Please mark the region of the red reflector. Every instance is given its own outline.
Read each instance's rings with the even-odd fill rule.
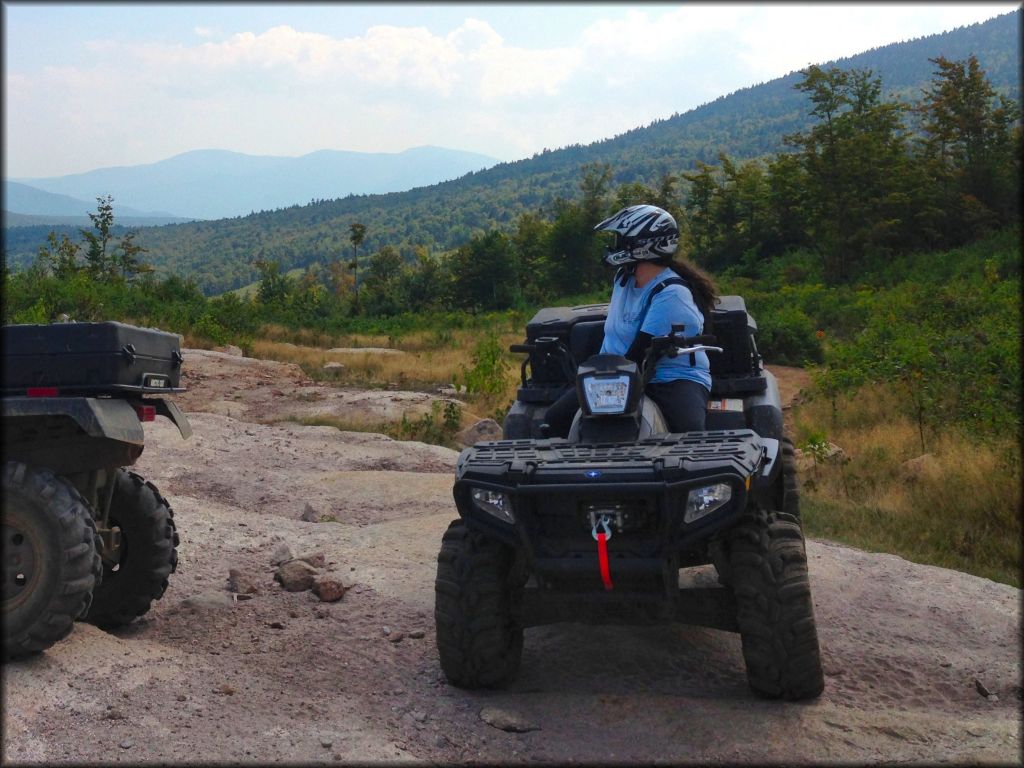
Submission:
[[[140,421],[146,422],[155,420],[156,410],[155,406],[143,405],[134,407]]]
[[[54,397],[58,396],[58,388],[54,387],[29,387],[27,390],[27,397]]]

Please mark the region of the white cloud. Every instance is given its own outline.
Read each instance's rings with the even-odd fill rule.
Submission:
[[[151,162],[191,148],[219,147],[264,154],[298,154],[324,148],[390,152],[428,143],[456,147],[513,159],[551,148],[608,137],[807,65],[975,20],[979,12],[959,6],[754,6],[685,4],[622,9],[610,5],[607,17],[567,33],[551,46],[511,43],[487,20],[471,17],[440,32],[423,26],[372,25],[359,35],[343,36],[301,30],[286,24],[225,35],[214,27],[188,26],[186,42],[96,40],[86,43],[85,63],[27,71],[10,62],[6,74],[5,140],[10,171],[16,175],[61,174],[103,166]],[[535,26],[544,20],[540,6],[521,6]],[[1012,6],[996,6],[991,16]]]

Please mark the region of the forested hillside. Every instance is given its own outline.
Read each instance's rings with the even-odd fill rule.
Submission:
[[[349,226],[358,222],[366,228],[356,252],[360,265],[386,245],[396,248],[398,257],[407,264],[468,244],[472,236],[498,230],[509,232],[520,226],[523,213],[550,221],[586,195],[580,178],[619,187],[635,183],[662,190],[665,196],[691,197],[691,184],[682,184],[681,176],[696,170],[701,162],[716,163],[722,153],[736,161],[788,150],[784,136],[807,130],[816,120],[806,94],[795,88],[803,75],[797,73],[737,92],[699,108],[594,144],[543,152],[529,159],[505,164],[449,182],[398,194],[355,196],[224,220],[140,229],[136,242],[147,249],[146,260],[160,270],[194,278],[206,293],[218,293],[259,279],[262,264],[274,263],[282,270],[313,264],[326,268],[353,254]],[[869,70],[881,80],[882,94],[913,101],[919,100],[936,70],[932,58],[965,59],[973,52],[995,91],[1015,98],[1019,97],[1019,11],[977,25],[869,51],[835,63],[841,69]],[[28,265],[45,239],[50,227],[26,227],[5,231],[5,248],[12,265]],[[906,115],[906,130],[917,131],[914,115]],[[71,228],[57,234],[76,234]]]

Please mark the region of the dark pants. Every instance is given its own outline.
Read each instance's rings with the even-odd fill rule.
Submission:
[[[709,393],[699,382],[687,380],[676,380],[669,382],[648,384],[646,394],[659,406],[670,432],[704,431],[706,412]],[[550,425],[550,437],[568,437],[572,422],[579,405],[575,387],[571,387],[547,409],[545,420]]]

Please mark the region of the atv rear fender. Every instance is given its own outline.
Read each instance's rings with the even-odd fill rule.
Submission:
[[[7,460],[13,459],[48,468],[62,475],[92,470],[133,464],[144,450],[145,435],[134,403],[121,398],[64,397],[4,397],[0,405],[4,429],[4,453]],[[154,407],[156,413],[169,419],[177,426],[184,439],[192,434],[187,420],[174,403],[160,399],[138,400],[137,405]]]

